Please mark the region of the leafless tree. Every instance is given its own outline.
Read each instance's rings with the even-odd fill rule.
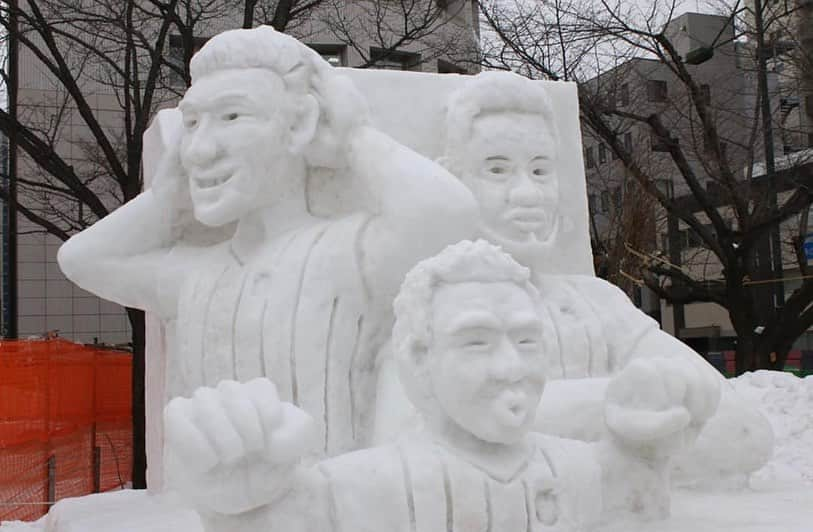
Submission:
[[[461,71],[479,67],[477,59],[476,15],[470,2],[463,0],[438,1],[434,0],[398,0],[388,1],[366,0],[351,3],[344,0],[327,0],[319,11],[318,22],[333,39],[343,43],[356,59],[350,62],[350,67],[365,68],[419,69],[424,64],[433,64],[440,60]]]
[[[677,1],[659,0],[645,4],[606,0],[555,0],[541,4],[510,0],[482,0],[480,5],[490,38],[482,59],[487,66],[512,69],[533,77],[577,81],[585,141],[612,154],[612,175],[634,201],[619,203],[626,209],[646,198],[654,205],[652,220],[665,220],[668,228],[659,240],[627,233],[641,213],[627,213],[607,221],[593,238],[609,238],[609,248],[626,250],[610,262],[640,265],[633,277],[676,306],[698,302],[716,303],[726,310],[737,336],[736,372],[762,368],[782,369],[794,341],[813,325],[813,283],[802,248],[807,229],[807,213],[810,207],[813,166],[804,151],[777,160],[769,153],[783,133],[779,89],[766,90],[759,76],[775,76],[768,70],[781,59],[779,31],[783,24],[810,24],[810,7],[803,2],[732,2],[715,5],[721,32],[712,40],[687,47],[690,30],[676,23]],[[795,61],[798,86],[810,88],[810,36],[806,42],[787,45],[785,65]],[[782,262],[786,270],[796,270],[795,285],[782,298],[774,289],[782,283]],[[776,233],[782,237],[783,247],[769,244]],[[788,40],[801,32],[783,32]]]

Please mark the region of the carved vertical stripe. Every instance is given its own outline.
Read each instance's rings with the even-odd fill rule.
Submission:
[[[232,315],[231,334],[231,350],[232,378],[238,381],[237,366],[237,349],[236,345],[237,339],[237,320],[239,311],[241,307],[244,292],[247,280],[251,276],[246,272],[242,270],[242,280]]]
[[[323,227],[318,234],[310,244],[303,263],[299,276],[295,299],[292,311],[293,317],[291,329],[290,352],[289,356],[290,366],[290,373],[292,392],[292,402],[299,407],[299,400],[297,376],[296,361],[296,334],[299,323],[297,318],[301,296],[307,268],[312,253],[314,249],[326,232],[327,227]],[[314,326],[317,324],[308,324],[308,326]]]
[[[446,512],[446,528],[447,532],[453,532],[454,528],[454,502],[449,471],[447,463],[444,461],[442,462],[444,489]]]
[[[524,492],[525,502],[526,528],[526,532],[532,532],[532,515],[531,496],[527,481],[523,480],[522,484]]]
[[[342,532],[341,520],[338,514],[338,510],[333,479],[328,472],[328,470],[320,465],[318,468],[326,480],[326,485],[328,509],[328,518],[331,525],[331,532]]]
[[[338,304],[340,298],[334,297],[329,319],[327,338],[324,357],[324,374],[323,397],[323,410],[325,432],[324,437],[324,449],[326,454],[328,454],[329,444],[329,431],[330,427],[329,418],[330,376],[331,346],[332,345],[335,322],[335,317]]]
[[[397,446],[402,469],[404,488],[411,532],[416,532],[417,526],[416,514],[411,471],[409,463],[401,444]]]
[[[265,356],[265,319],[269,303],[268,299],[264,299],[263,306],[259,322],[260,326],[259,336],[260,338],[260,350],[259,354],[260,358],[261,375],[268,378]]]
[[[486,532],[492,532],[493,526],[493,519],[492,498],[490,485],[490,481],[488,476],[484,476],[484,495],[486,507]]]
[[[560,367],[562,372],[562,378],[567,378],[566,372],[567,373],[565,360],[564,357],[564,346],[562,342],[562,335],[557,324],[562,320],[557,318],[554,311],[558,312],[558,305],[554,304],[552,309],[550,305],[548,308],[548,315],[551,321],[553,331],[556,336],[556,341],[559,358]]]
[[[227,265],[217,277],[209,292],[203,315],[203,326],[201,332],[201,353],[190,353],[189,356],[198,356],[202,359],[201,368],[202,386],[218,384],[216,383],[210,383],[207,379],[207,373],[206,369],[209,365],[209,352],[213,346],[208,346],[207,335],[210,325],[210,316],[212,311],[212,307],[218,287],[224,276],[228,273],[229,268]],[[216,352],[213,356],[217,356]]]
[[[348,376],[348,383],[350,399],[350,419],[352,438],[355,442],[357,438],[357,411],[355,389],[356,391],[356,384],[355,371],[357,363],[357,358],[359,353],[363,327],[364,317],[363,315],[358,318],[354,343],[350,361]]]

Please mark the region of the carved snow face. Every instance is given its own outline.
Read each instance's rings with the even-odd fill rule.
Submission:
[[[482,283],[473,282],[444,285],[438,288],[433,298],[432,343],[426,354],[432,392],[446,421],[453,423],[481,440],[494,443],[514,443],[525,435],[533,422],[545,381],[543,358],[541,320],[531,297],[525,290],[511,282]]]
[[[294,179],[284,171],[291,156],[286,146],[291,113],[285,112],[285,103],[289,100],[280,79],[272,72],[260,69],[242,69],[216,72],[194,83],[178,106],[182,111],[184,127],[180,147],[181,163],[189,178],[189,185],[196,218],[208,226],[220,226],[235,221],[248,212],[273,202],[283,192],[280,187],[292,187],[286,180]]]
[[[556,165],[556,149],[555,140],[539,115],[508,112],[484,115],[474,119],[471,138],[460,154],[461,177],[471,190],[478,201],[486,235],[496,243],[546,241],[554,234],[558,217],[559,187]]]

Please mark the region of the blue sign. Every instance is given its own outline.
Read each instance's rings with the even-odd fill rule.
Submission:
[[[803,245],[805,254],[807,260],[813,259],[813,234],[808,234],[806,237]]]

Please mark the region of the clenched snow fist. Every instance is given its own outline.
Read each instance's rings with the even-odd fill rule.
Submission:
[[[704,365],[704,361],[672,358],[635,359],[621,372],[610,381],[605,396],[605,421],[611,433],[621,445],[653,457],[669,457],[694,442],[703,425],[716,411],[720,396],[719,380]]]
[[[280,401],[274,384],[265,377],[246,382],[221,381],[216,388],[204,387],[197,389],[191,398],[178,397],[170,401],[164,412],[168,486],[201,510],[227,514],[239,513],[267,504],[286,491],[292,475],[300,459],[315,447],[316,434],[314,422],[308,414],[292,404]]]

